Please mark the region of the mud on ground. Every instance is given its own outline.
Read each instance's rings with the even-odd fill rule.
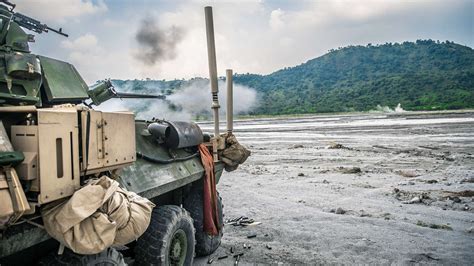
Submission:
[[[214,265],[228,265],[234,262],[233,254],[243,252],[239,264],[261,263],[265,264],[352,263],[398,263],[473,264],[474,258],[474,112],[460,112],[334,115],[247,120],[236,122],[235,133],[241,142],[253,151],[249,160],[236,171],[224,174],[218,188],[223,199],[225,220],[246,216],[262,224],[246,226],[226,225],[221,247],[212,255]],[[206,265],[208,257],[195,260],[198,265]],[[220,260],[216,258],[226,254],[227,258]],[[255,234],[253,238],[246,237]]]

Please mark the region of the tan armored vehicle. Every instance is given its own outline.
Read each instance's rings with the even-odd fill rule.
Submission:
[[[39,33],[51,31],[67,36],[61,29],[55,30],[36,20],[14,11],[14,5],[7,1],[0,1],[0,176],[0,265],[19,264],[125,265],[124,255],[132,259],[136,265],[191,265],[194,255],[209,255],[219,246],[223,231],[222,204],[216,188],[224,168],[232,171],[251,154],[239,145],[232,133],[232,102],[228,102],[228,133],[220,135],[218,118],[217,77],[211,7],[206,7],[209,61],[215,123],[214,135],[203,133],[197,123],[157,120],[135,120],[133,112],[104,112],[93,108],[110,98],[163,97],[120,93],[115,91],[110,81],[104,81],[89,88],[74,67],[70,63],[30,53],[28,42],[34,38],[23,29]],[[227,79],[228,93],[232,96],[232,72],[228,71]]]

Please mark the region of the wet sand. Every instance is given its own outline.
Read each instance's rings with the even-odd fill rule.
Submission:
[[[213,255],[213,265],[233,265],[234,259],[230,250],[232,246],[235,253],[244,253],[240,260],[241,265],[257,263],[268,264],[303,264],[336,263],[353,264],[424,263],[473,265],[474,258],[474,112],[460,112],[368,114],[307,116],[296,118],[280,118],[245,120],[236,122],[234,129],[239,141],[251,149],[253,155],[237,170],[223,175],[218,188],[223,199],[225,220],[245,216],[262,223],[245,227],[226,224],[221,246]],[[197,265],[206,265],[208,257],[195,259]],[[217,257],[228,253],[228,258],[217,261]],[[203,123],[202,128],[211,128],[210,124]],[[250,234],[256,234],[255,238],[246,238]],[[243,244],[252,248],[244,249]]]

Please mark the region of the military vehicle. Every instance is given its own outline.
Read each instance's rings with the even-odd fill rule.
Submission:
[[[2,0],[0,4],[0,242],[0,265],[18,264],[77,265],[123,265],[125,257],[133,259],[135,265],[191,265],[195,255],[206,255],[215,251],[220,244],[223,224],[222,202],[215,189],[224,169],[233,170],[251,154],[239,145],[232,133],[232,101],[227,104],[227,133],[219,134],[219,109],[212,9],[205,8],[211,88],[214,114],[214,134],[205,134],[196,123],[153,119],[136,121],[132,112],[107,112],[94,109],[97,105],[112,98],[165,98],[160,95],[148,95],[126,94],[115,91],[111,82],[106,79],[89,88],[71,63],[30,53],[28,42],[35,40],[24,29],[38,33],[53,32],[68,37],[61,29],[56,30],[34,19],[14,11],[15,4]],[[228,100],[232,98],[232,71],[227,71]]]

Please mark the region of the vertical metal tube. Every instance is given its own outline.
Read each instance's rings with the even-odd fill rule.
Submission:
[[[214,160],[217,161],[218,160],[217,153],[218,144],[218,140],[220,136],[219,129],[219,108],[220,106],[218,100],[218,83],[217,76],[216,53],[215,48],[214,27],[213,22],[212,7],[206,5],[205,10],[205,19],[206,25],[207,45],[208,55],[209,71],[211,88],[212,98],[212,105],[214,120],[214,129],[213,152]]]
[[[206,5],[205,10],[206,29],[207,39],[208,59],[211,87],[212,93],[218,93],[217,74],[216,57],[215,42],[214,33],[213,18],[212,7]]]
[[[227,101],[226,105],[227,109],[226,108],[227,127],[227,131],[228,133],[232,133],[233,129],[233,73],[232,69],[227,69],[226,71],[226,75],[227,95]]]

